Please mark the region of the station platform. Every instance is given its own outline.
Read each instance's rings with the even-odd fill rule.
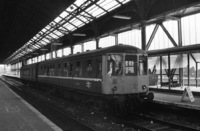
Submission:
[[[154,100],[153,102],[167,105],[179,107],[190,109],[199,110],[200,112],[200,94],[199,96],[200,92],[198,91],[196,91],[192,90],[192,88],[194,88],[195,87],[191,87],[192,94],[193,94],[194,100],[192,103],[188,95],[186,95],[182,100],[184,89],[183,87],[181,88],[176,88],[176,89],[174,88],[170,90],[167,88],[150,88],[150,92],[151,90],[154,94]]]
[[[7,85],[5,84],[0,80],[0,130],[3,131],[60,131],[62,130],[44,116],[33,107],[25,101],[10,89],[9,89]]]

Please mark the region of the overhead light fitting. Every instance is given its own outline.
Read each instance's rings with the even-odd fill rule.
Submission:
[[[118,15],[114,15],[113,18],[123,19],[128,20],[130,20],[132,18],[129,16]]]
[[[86,36],[86,34],[78,33],[75,33],[71,35],[75,36]]]
[[[31,54],[37,55],[40,53],[35,52]]]
[[[54,42],[56,43],[52,43],[52,45],[64,45],[62,43]]]
[[[43,48],[39,49],[43,51],[47,51],[49,49]]]

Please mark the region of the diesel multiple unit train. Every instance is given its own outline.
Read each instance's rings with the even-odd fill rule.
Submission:
[[[21,68],[20,77],[23,81],[33,82],[48,85],[45,90],[54,90],[64,97],[68,98],[72,97],[78,99],[87,101],[88,100],[100,100],[104,102],[110,102],[115,103],[110,105],[113,105],[118,112],[124,112],[128,106],[133,108],[135,101],[149,100],[153,100],[153,93],[149,92],[149,87],[148,65],[147,63],[148,57],[146,52],[142,50],[132,46],[126,45],[116,45],[114,46],[95,50],[66,56],[61,58],[52,59],[37,63],[28,65],[25,65]]]

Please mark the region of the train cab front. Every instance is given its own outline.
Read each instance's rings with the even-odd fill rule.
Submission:
[[[144,99],[151,100],[155,99],[153,93],[149,92],[149,77],[147,71],[147,54],[145,53],[138,54],[128,53],[111,53],[106,56],[106,65],[107,65],[105,78],[104,85],[104,90],[105,94],[113,94],[119,97],[130,96],[137,96],[141,97],[138,99]]]

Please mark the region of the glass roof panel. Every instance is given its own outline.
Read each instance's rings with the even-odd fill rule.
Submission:
[[[118,0],[118,1],[123,3],[124,4],[130,1],[131,0]]]
[[[47,43],[49,43],[51,42],[47,39],[45,38],[41,39]]]
[[[59,25],[65,24],[64,23],[67,21],[65,19],[61,21],[60,20]]]
[[[34,48],[39,49],[41,47],[36,44],[31,46]]]
[[[105,10],[110,11],[113,9],[115,9],[113,8],[117,6],[118,8],[119,4],[119,3],[114,0],[105,0],[105,1],[99,4],[99,5],[105,9]]]
[[[97,18],[101,16],[106,13],[106,12],[97,6],[96,7],[95,9],[94,7],[94,12],[93,10],[91,14],[95,17]]]
[[[67,30],[63,27],[59,27],[59,29],[57,29],[63,33],[68,34],[68,30]]]
[[[50,36],[55,39],[59,38],[57,37],[59,36],[54,35],[56,34],[51,33],[47,36]]]
[[[56,31],[52,32],[60,37],[64,36],[63,35],[62,33],[56,30],[54,30]]]
[[[90,16],[89,16],[84,12],[81,13],[81,14],[77,16],[78,18],[87,23],[89,23],[89,19],[88,21],[89,18],[91,20]]]
[[[60,17],[64,18],[69,14],[65,11],[63,11],[60,15]]]
[[[71,6],[71,7],[66,9],[67,12],[72,12],[76,9],[78,8],[75,6]]]
[[[75,27],[68,23],[64,24],[63,27],[64,27],[71,31],[76,29],[75,28]]]
[[[48,25],[44,28],[46,28],[48,30],[52,27]]]
[[[40,44],[45,45],[49,43],[51,39],[57,39],[68,33],[69,31],[73,31],[82,26],[94,20],[94,18],[98,18],[103,15],[120,6],[121,5],[120,3],[124,4],[132,0],[98,0],[96,4],[91,5],[91,7],[90,7],[84,11],[85,6],[86,7],[94,1],[96,3],[94,0],[75,0],[75,2],[64,11],[50,23],[25,44],[26,46],[31,45],[29,46],[35,49],[37,49],[42,48],[38,45],[39,43],[34,43],[34,41],[38,41],[40,40]],[[23,47],[19,49],[18,52],[12,53],[14,54],[10,57],[13,57],[22,51],[22,49],[24,49],[27,47]],[[84,10],[78,10],[80,11],[79,13],[81,14],[70,14],[72,13],[76,13],[78,7],[80,9],[82,4],[86,4],[81,8]],[[56,26],[58,29],[55,28],[55,24]],[[52,22],[54,23],[52,26]],[[60,29],[59,31],[57,30]],[[28,49],[27,52],[29,51]]]
[[[93,17],[97,17],[98,14],[99,16],[99,14],[104,12],[104,13],[106,12],[102,10],[102,9],[95,5],[92,6],[87,9],[86,8],[86,12],[87,12],[93,16]]]
[[[88,0],[77,0],[74,4],[78,6],[78,7],[83,4],[83,3],[87,1]]]
[[[53,20],[57,23],[61,21],[62,19],[59,17],[57,17],[57,18]]]
[[[70,19],[70,23],[72,23],[76,26],[79,27],[85,24],[79,20],[75,18],[74,17],[71,21]]]
[[[43,27],[42,32],[46,32],[47,30],[48,29],[44,28]]]
[[[47,45],[47,43],[41,40],[42,41],[38,41],[43,45]]]

